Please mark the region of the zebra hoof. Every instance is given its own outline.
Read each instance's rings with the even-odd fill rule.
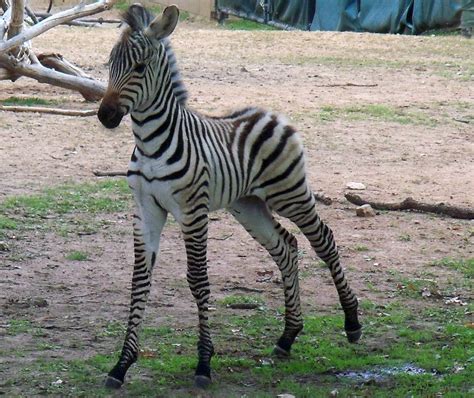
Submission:
[[[206,389],[212,382],[211,378],[207,376],[203,375],[196,375],[194,381],[195,388],[196,387],[200,389]]]
[[[346,335],[349,342],[350,343],[357,343],[359,340],[362,334],[362,328],[359,328],[359,329],[352,331],[347,331],[346,329]]]
[[[275,346],[272,353],[274,355],[278,358],[281,359],[287,359],[291,356],[290,351],[287,351],[277,345],[275,345]]]
[[[123,381],[121,381],[111,376],[108,376],[105,382],[105,387],[111,389],[120,389],[123,383]]]

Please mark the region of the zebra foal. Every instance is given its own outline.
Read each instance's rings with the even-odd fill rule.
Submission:
[[[349,342],[357,342],[362,332],[357,316],[357,300],[345,278],[332,232],[320,219],[315,209],[315,199],[306,178],[302,144],[293,128],[279,115],[256,108],[247,108],[224,117],[215,118],[198,115],[185,106],[186,93],[178,75],[174,57],[167,41],[178,21],[179,12],[176,6],[167,7],[161,16],[155,18],[143,7],[133,4],[124,15],[126,28],[110,54],[109,85],[97,115],[106,128],[116,128],[124,116],[130,112],[135,144],[128,171],[128,181],[134,195],[137,209],[134,218],[134,240],[135,262],[132,280],[131,304],[127,332],[119,360],[108,376],[106,386],[118,388],[123,384],[126,372],[138,355],[138,331],[150,289],[152,270],[158,255],[161,231],[170,212],[181,226],[187,257],[187,280],[198,307],[199,323],[198,362],[195,373],[195,384],[203,388],[211,382],[210,360],[214,352],[208,320],[208,302],[210,294],[206,255],[209,212],[226,207],[252,236],[267,249],[281,271],[286,309],[284,330],[275,347],[275,353],[280,356],[287,356],[296,337],[303,327],[299,295],[296,239],[272,216],[272,210],[295,223],[307,238],[318,256],[326,262],[333,278],[345,316],[345,328]]]

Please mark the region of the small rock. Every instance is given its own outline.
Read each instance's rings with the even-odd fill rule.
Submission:
[[[40,297],[36,297],[31,299],[31,304],[36,307],[45,308],[43,307],[48,307],[49,305],[48,301],[45,299]]]
[[[297,398],[294,395],[286,393],[282,394],[277,395],[277,398]]]
[[[376,214],[373,208],[368,204],[365,204],[356,208],[356,215],[359,217],[374,217]]]
[[[339,391],[336,389],[332,390],[330,393],[330,397],[337,397],[339,395]]]
[[[8,242],[0,241],[0,253],[1,251],[6,252],[10,250],[9,245],[6,243]]]
[[[348,189],[357,190],[365,190],[366,188],[367,187],[363,184],[359,182],[348,182],[346,185],[346,186]]]

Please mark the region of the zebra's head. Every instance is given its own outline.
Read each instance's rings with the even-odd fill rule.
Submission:
[[[165,79],[163,66],[167,59],[164,39],[168,37],[174,30],[178,21],[179,11],[177,7],[173,5],[165,8],[161,16],[155,17],[141,5],[133,4],[122,17],[126,27],[119,40],[112,49],[109,62],[109,83],[98,112],[98,118],[106,128],[114,128],[118,126],[125,115],[146,105],[153,100],[152,96],[157,90],[156,85],[162,83]]]

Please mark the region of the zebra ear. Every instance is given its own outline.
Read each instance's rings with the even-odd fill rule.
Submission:
[[[169,36],[174,30],[178,22],[179,16],[179,10],[176,5],[172,5],[165,8],[162,15],[155,18],[145,30],[145,35],[152,39],[159,40]]]

